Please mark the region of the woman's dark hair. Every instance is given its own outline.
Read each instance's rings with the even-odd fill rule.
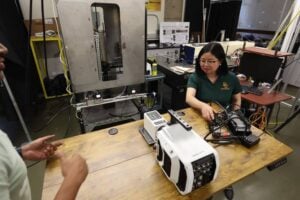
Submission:
[[[202,75],[205,74],[202,70],[200,66],[200,62],[199,62],[201,57],[204,53],[208,53],[208,52],[215,56],[220,62],[221,64],[217,70],[217,74],[220,75],[224,75],[228,73],[228,66],[226,60],[226,56],[223,48],[220,44],[215,42],[211,42],[204,46],[199,53],[198,57],[196,59],[196,63],[195,70],[198,75]]]

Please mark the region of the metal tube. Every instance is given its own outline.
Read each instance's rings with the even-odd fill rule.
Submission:
[[[31,142],[32,140],[26,125],[23,119],[22,115],[16,102],[12,92],[6,78],[4,73],[3,72],[2,70],[1,72],[0,72],[3,78],[2,81],[3,81],[10,98],[12,103],[14,107],[20,122],[24,131],[28,141]]]

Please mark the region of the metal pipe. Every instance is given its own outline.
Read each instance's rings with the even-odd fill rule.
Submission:
[[[28,141],[31,142],[32,140],[27,127],[24,121],[21,113],[15,99],[13,94],[8,83],[4,73],[3,72],[2,70],[1,73],[0,71],[2,77],[3,77],[2,81],[3,81],[10,98],[12,103],[14,107],[20,122],[24,131]]]
[[[117,102],[134,99],[139,98],[147,97],[147,93],[140,93],[138,94],[132,94],[123,96],[119,96],[111,98],[101,99],[96,99],[86,100],[85,102],[81,102],[79,103],[73,104],[79,112],[82,109],[90,107],[102,105],[112,103]]]

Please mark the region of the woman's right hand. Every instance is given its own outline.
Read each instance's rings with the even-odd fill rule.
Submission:
[[[209,105],[205,103],[203,104],[202,105],[200,110],[202,115],[202,116],[205,120],[210,121],[214,120],[214,113],[213,108]]]

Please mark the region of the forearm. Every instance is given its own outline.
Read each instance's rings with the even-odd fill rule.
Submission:
[[[74,179],[70,178],[65,178],[60,188],[55,197],[55,200],[74,200],[76,197],[80,187],[82,183],[83,182],[74,181]]]
[[[186,97],[186,103],[192,107],[193,108],[198,109],[196,110],[201,110],[204,105],[208,105],[206,103],[199,100],[195,97],[191,96],[190,97]]]
[[[212,107],[206,103],[201,101],[200,100],[196,98],[196,89],[192,88],[188,88],[187,90],[186,97],[186,103],[190,105],[192,107],[200,111],[202,115],[202,116],[205,120],[210,121],[214,119],[214,113]]]
[[[239,92],[238,94],[234,95],[232,99],[232,106],[233,110],[237,110],[241,108],[241,96]]]

